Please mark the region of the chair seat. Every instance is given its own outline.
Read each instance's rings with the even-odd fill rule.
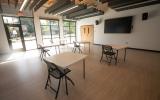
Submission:
[[[51,75],[56,78],[59,79],[64,76],[68,73],[72,71],[71,70],[67,68],[66,69],[59,68],[59,69],[60,70],[55,69],[54,68],[51,72],[50,70],[50,75]],[[60,71],[58,71],[61,70],[62,73],[60,73]]]
[[[113,52],[104,52],[104,54],[109,55],[113,55],[117,53]]]

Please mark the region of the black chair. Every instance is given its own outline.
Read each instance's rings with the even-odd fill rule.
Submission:
[[[82,50],[80,48],[80,44],[74,41],[73,42],[74,46],[72,50],[72,52],[74,52],[75,54],[76,50],[77,49],[78,49],[80,54],[81,52],[82,54]]]
[[[40,55],[41,61],[45,55],[46,56],[47,53],[50,57],[50,54],[48,52],[49,50],[44,48],[42,45],[38,44],[39,47],[41,51]]]
[[[67,96],[68,94],[67,80],[68,80],[72,83],[73,87],[75,85],[73,81],[72,82],[71,77],[70,79],[67,75],[70,71],[71,73],[71,70],[67,68],[65,69],[62,68],[58,66],[53,63],[49,62],[44,59],[44,61],[47,65],[48,69],[48,76],[47,81],[45,87],[46,90],[49,85],[48,81],[49,82],[50,80],[50,85],[51,83],[51,81],[50,76],[55,77],[53,78],[59,79],[58,87],[57,90],[51,87],[51,85],[50,86],[51,89],[56,92],[55,100],[57,98],[60,86],[61,81],[64,77],[65,79],[66,92]]]
[[[112,46],[106,45],[102,45],[102,55],[100,61],[101,62],[103,58],[103,55],[105,55],[108,63],[110,64],[113,58],[115,61],[115,65],[116,63],[116,58],[117,60],[116,55],[117,54],[113,51]]]

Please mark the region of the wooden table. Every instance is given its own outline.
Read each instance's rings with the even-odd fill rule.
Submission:
[[[75,53],[70,52],[67,52],[63,53],[57,54],[49,57],[43,58],[50,62],[56,64],[56,65],[61,67],[61,68],[65,69],[78,62],[83,60],[83,77],[85,80],[85,59],[87,56],[87,55]]]
[[[126,59],[126,49],[129,47],[127,45],[123,45],[111,44],[105,44],[108,45],[112,46],[113,49],[116,50],[116,64],[118,61],[118,56],[119,50],[124,49],[124,63]]]
[[[86,45],[84,44],[88,44],[89,48],[89,54],[90,52],[90,42],[88,41],[74,41],[77,43]]]

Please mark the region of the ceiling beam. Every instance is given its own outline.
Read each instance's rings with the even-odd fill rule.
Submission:
[[[45,13],[50,13],[60,8],[61,7],[62,7],[67,4],[72,2],[69,0],[58,0],[57,2],[45,10]]]
[[[65,16],[78,11],[82,10],[87,8],[87,5],[78,5],[78,7],[73,9],[59,15]]]
[[[105,3],[111,0],[99,0],[99,2],[104,3]]]
[[[8,0],[8,5],[10,5],[10,0]]]
[[[38,2],[38,4],[34,7],[34,11],[36,11],[44,4],[49,0],[42,0]]]
[[[107,4],[112,8],[114,8],[121,7],[127,5],[129,5],[142,2],[147,1],[149,0],[117,0],[115,1],[111,1]]]
[[[18,0],[15,0],[15,8],[17,8],[18,2]]]
[[[0,1],[0,13],[4,13],[3,12],[2,6],[1,3],[2,5],[1,0]]]
[[[31,2],[31,0],[28,0],[28,1],[25,6],[24,9],[27,9]]]
[[[71,4],[67,4],[62,7],[61,7],[58,9],[51,12],[49,13],[56,14],[60,12],[65,11],[65,10],[73,7],[76,6],[74,3],[69,3]],[[77,6],[78,6],[78,5],[77,4]]]
[[[82,10],[72,13],[65,17],[69,18],[67,19],[72,18],[78,16],[84,15],[90,13],[98,11],[96,10],[98,9],[91,7],[93,8],[90,8]]]
[[[130,5],[121,7],[115,8],[116,11],[121,11],[135,8],[147,6],[160,3],[160,1],[158,0],[156,1],[152,1],[139,4]]]
[[[76,20],[81,19],[90,17],[102,15],[105,13],[102,11],[99,11],[95,12],[87,14],[80,16],[78,16],[74,18],[72,18]]]
[[[42,0],[34,0],[31,4],[29,8],[31,10]]]

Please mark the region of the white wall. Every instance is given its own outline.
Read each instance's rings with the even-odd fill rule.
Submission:
[[[126,44],[130,47],[134,48],[147,49],[152,50],[156,50],[160,51],[160,30],[159,32],[160,26],[160,4],[156,5],[155,5],[144,7],[128,10],[117,12],[112,9],[109,9],[104,15],[90,18],[88,18],[77,21],[77,32],[79,37],[80,35],[80,26],[83,25],[94,25],[94,43],[99,44]],[[104,34],[104,23],[105,19],[107,19],[119,17],[123,17],[124,16],[134,16],[133,19],[133,28],[131,33],[129,34],[109,34]],[[148,20],[142,21],[142,13],[145,13],[143,12],[148,12],[149,14]],[[102,21],[99,25],[95,25],[95,20],[99,20],[100,18]]]
[[[53,19],[58,19],[59,21],[60,35],[60,37],[63,41],[64,36],[63,35],[63,17],[59,16],[53,16],[55,15],[45,13],[45,9],[47,8],[44,7],[42,7],[35,12],[34,13],[34,17],[35,29],[37,38],[37,42],[38,44],[42,44],[43,43],[42,38],[40,24],[40,18]]]
[[[8,42],[6,34],[3,23],[3,20],[1,16],[0,17],[0,55],[2,53],[6,53],[10,51]]]

